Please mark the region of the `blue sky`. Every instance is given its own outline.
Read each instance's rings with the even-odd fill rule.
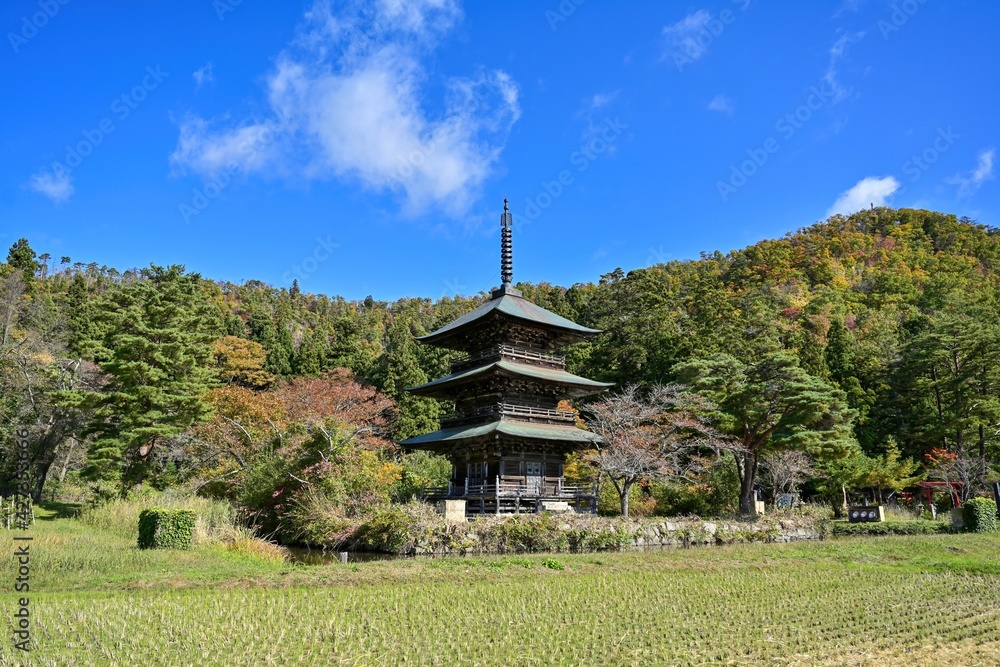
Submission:
[[[37,251],[120,268],[180,262],[210,278],[238,281],[254,278],[287,287],[296,275],[304,291],[383,299],[478,292],[498,283],[499,216],[507,196],[515,217],[515,279],[570,285],[608,272],[747,245],[871,203],[932,208],[999,225],[996,169],[1000,4],[957,0],[790,2],[735,1],[610,3],[590,0],[461,4],[458,0],[380,0],[366,3],[229,0],[85,3],[80,0],[10,0],[0,10],[0,80],[6,97],[0,108],[0,244],[27,236]]]

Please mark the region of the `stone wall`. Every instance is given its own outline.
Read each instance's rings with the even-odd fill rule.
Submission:
[[[421,554],[454,555],[566,551],[584,552],[591,551],[640,549],[654,547],[685,547],[757,542],[785,542],[821,539],[824,532],[822,522],[807,518],[759,520],[753,522],[649,519],[628,520],[581,516],[559,517],[490,517],[459,524],[453,524],[425,532],[408,543],[402,553]]]

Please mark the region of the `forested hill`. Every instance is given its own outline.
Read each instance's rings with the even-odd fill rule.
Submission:
[[[826,221],[737,251],[603,275],[598,281],[565,288],[542,283],[516,285],[535,303],[606,334],[570,350],[570,368],[583,375],[624,384],[670,381],[673,367],[681,361],[722,351],[747,360],[779,348],[792,352],[808,372],[843,388],[858,415],[854,427],[864,449],[877,453],[892,436],[904,452],[918,457],[935,447],[997,448],[997,420],[982,410],[996,410],[1000,358],[1000,231],[949,215],[922,210],[880,208]],[[344,366],[397,401],[403,413],[395,435],[405,437],[434,426],[439,405],[407,397],[401,389],[445,373],[448,360],[444,352],[415,343],[413,339],[475,307],[487,297],[349,301],[251,281],[241,285],[197,280],[198,288],[183,299],[203,301],[191,323],[205,339],[215,340],[215,356],[246,357],[244,384],[261,386],[297,375],[311,375]],[[4,422],[14,422],[28,409],[11,368],[15,354],[27,355],[21,363],[40,365],[73,358],[101,361],[99,341],[118,320],[100,314],[127,307],[116,294],[137,283],[148,282],[152,291],[167,290],[177,276],[162,268],[126,272],[39,255],[23,240],[14,245],[0,270],[4,358]],[[253,367],[257,347],[240,341],[258,342],[267,354],[263,369]]]

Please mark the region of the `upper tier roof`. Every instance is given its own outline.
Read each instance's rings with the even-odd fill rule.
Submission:
[[[602,331],[581,326],[568,319],[540,307],[523,298],[518,291],[505,286],[506,289],[495,290],[492,299],[441,328],[416,340],[432,344],[443,344],[464,330],[472,328],[490,314],[496,312],[528,324],[532,324],[547,329],[554,329],[568,337],[582,339],[601,333]]]

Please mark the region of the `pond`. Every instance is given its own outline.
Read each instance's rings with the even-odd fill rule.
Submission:
[[[288,547],[291,562],[310,565],[340,564],[340,556],[338,551],[334,550],[311,549],[304,547]],[[414,557],[410,556],[372,552],[358,552],[350,551],[348,555],[348,563],[358,563],[378,561],[395,560]]]

